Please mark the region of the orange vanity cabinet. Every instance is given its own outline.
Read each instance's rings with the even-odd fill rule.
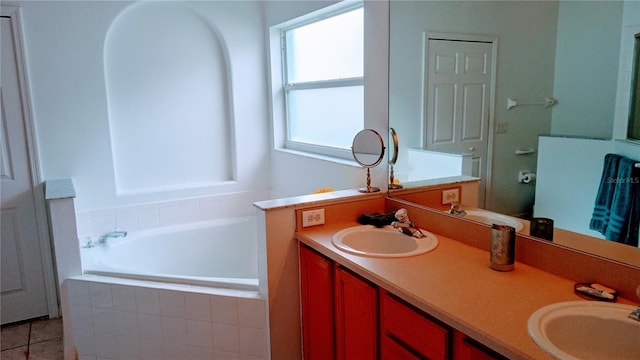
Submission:
[[[454,330],[454,355],[453,360],[508,360],[507,358],[487,348],[459,331]]]
[[[303,350],[304,359],[413,360],[421,359],[482,360],[501,360],[505,358],[484,347],[470,338],[433,318],[389,292],[379,287],[304,245],[300,243],[300,266]]]
[[[422,312],[410,306],[387,291],[382,290],[380,298],[380,336],[381,358],[414,359],[424,359],[443,360],[449,358],[450,340],[450,329],[429,318]],[[395,353],[402,353],[404,356],[399,356]]]
[[[300,249],[300,266],[303,349],[304,359],[349,359],[376,360],[378,352],[378,302],[377,287],[323,256],[301,244]]]
[[[377,359],[378,349],[378,289],[379,288],[339,265],[335,269],[335,293],[336,359],[344,359],[373,360]]]
[[[303,330],[303,349],[304,359],[333,359],[335,351],[334,335],[335,329],[334,321],[333,274],[333,262],[305,246],[300,245],[300,269],[301,303]]]

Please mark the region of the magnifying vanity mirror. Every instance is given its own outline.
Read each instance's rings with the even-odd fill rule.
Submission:
[[[392,150],[393,152],[390,157],[389,164],[389,182],[388,189],[401,189],[403,185],[396,183],[394,172],[394,166],[398,159],[399,143],[397,134],[394,128],[390,127],[389,129],[390,135],[390,140],[393,145]]]
[[[367,170],[367,174],[366,187],[358,189],[360,192],[367,193],[378,192],[381,190],[377,187],[372,187],[371,184],[370,168],[377,166],[383,160],[385,148],[383,140],[379,133],[371,129],[364,129],[357,134],[354,138],[352,146],[352,153],[356,162]]]

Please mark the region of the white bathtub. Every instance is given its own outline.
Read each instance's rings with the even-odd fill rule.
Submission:
[[[243,290],[258,290],[257,257],[257,233],[255,216],[238,218],[221,219],[204,222],[127,233],[127,237],[111,239],[105,244],[96,244],[93,248],[81,248],[83,272],[89,274],[141,280]]]

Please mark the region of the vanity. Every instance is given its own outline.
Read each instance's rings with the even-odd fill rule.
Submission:
[[[498,272],[489,268],[488,242],[490,237],[490,227],[477,223],[467,222],[440,212],[418,207],[398,199],[385,198],[383,211],[389,212],[405,207],[416,224],[437,236],[438,246],[425,254],[407,257],[387,258],[361,256],[340,250],[332,241],[333,234],[341,230],[358,225],[353,209],[340,213],[340,207],[326,207],[328,223],[320,226],[298,229],[294,236],[298,242],[303,333],[302,344],[305,359],[345,358],[422,359],[552,359],[533,341],[527,331],[527,321],[536,310],[550,304],[581,299],[573,291],[573,283],[571,271],[562,276],[556,271],[547,271],[546,266],[560,266],[556,263],[537,267],[537,243],[527,244],[528,240],[518,237],[515,270],[511,272]],[[620,275],[630,281],[639,280],[637,268]],[[635,304],[623,296],[629,293],[622,291],[617,303]]]

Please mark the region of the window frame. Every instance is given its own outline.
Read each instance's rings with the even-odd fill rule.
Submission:
[[[364,8],[364,1],[345,1],[310,13],[270,28],[271,48],[271,66],[274,136],[274,145],[275,149],[334,160],[353,162],[352,150],[325,145],[308,143],[290,140],[290,124],[288,94],[292,91],[312,89],[329,89],[343,87],[358,86],[362,88],[364,98],[364,67],[363,76],[357,77],[322,80],[293,83],[289,81],[288,76],[287,50],[286,33],[291,30],[352,11]]]

